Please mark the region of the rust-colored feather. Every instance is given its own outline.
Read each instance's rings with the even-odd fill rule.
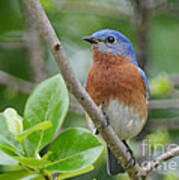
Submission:
[[[90,95],[96,104],[99,105],[103,102],[105,103],[105,106],[108,106],[110,99],[118,99],[120,103],[121,103],[130,107],[133,107],[134,111],[135,112],[139,113],[141,117],[147,119],[146,93],[147,89],[144,81],[137,66],[130,63],[131,59],[125,57],[125,55],[120,56],[114,55],[110,53],[102,53],[96,48],[94,48],[94,63],[92,67],[89,72],[87,84],[87,90]]]

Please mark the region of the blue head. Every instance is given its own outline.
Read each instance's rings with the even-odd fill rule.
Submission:
[[[138,65],[135,54],[132,44],[128,38],[119,32],[114,30],[106,29],[105,30],[101,30],[96,32],[89,37],[86,37],[83,39],[91,43],[94,47],[98,47],[101,52],[107,52],[120,56],[124,54],[127,56],[125,57],[131,57],[132,59],[132,63],[136,65]]]

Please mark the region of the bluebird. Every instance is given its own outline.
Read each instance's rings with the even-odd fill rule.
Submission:
[[[107,117],[110,125],[111,125],[115,132],[127,148],[133,158],[133,154],[126,141],[131,138],[139,134],[143,128],[147,120],[148,113],[147,110],[147,98],[149,94],[149,85],[145,74],[143,70],[139,67],[132,44],[128,38],[121,33],[115,30],[105,29],[96,32],[90,36],[83,39],[87,41],[92,44],[93,50],[93,64],[88,74],[87,80],[85,84],[85,88],[97,106],[99,106]],[[120,163],[108,147],[108,163],[107,161],[108,173],[111,175],[115,175],[119,173],[124,171]],[[88,116],[87,120],[90,125],[92,124]]]

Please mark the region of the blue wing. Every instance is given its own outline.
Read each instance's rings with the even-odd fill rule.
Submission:
[[[143,79],[146,85],[147,89],[147,98],[151,97],[150,96],[150,90],[148,81],[144,71],[139,67],[138,67],[142,76]]]

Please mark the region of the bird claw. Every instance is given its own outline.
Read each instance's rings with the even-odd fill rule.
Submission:
[[[131,157],[127,164],[126,169],[128,169],[136,164],[136,160],[134,156],[133,155],[132,153],[131,156]]]
[[[136,160],[133,154],[133,152],[125,140],[123,140],[124,145],[126,146],[127,150],[127,151],[125,152],[130,153],[131,157],[126,167],[126,169],[127,169],[135,165],[136,164]]]
[[[132,157],[134,157],[133,152],[128,145],[127,149],[127,153],[130,153]]]

